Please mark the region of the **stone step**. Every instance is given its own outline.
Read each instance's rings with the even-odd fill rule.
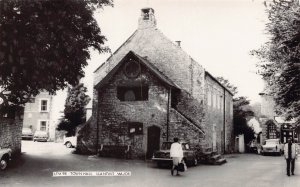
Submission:
[[[221,155],[219,154],[215,155],[214,155],[210,158],[213,160],[217,160],[221,159]]]
[[[215,163],[215,165],[221,165],[227,162],[228,161],[224,158],[220,158],[222,159],[218,159]]]

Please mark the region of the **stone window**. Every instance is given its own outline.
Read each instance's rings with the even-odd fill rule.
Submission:
[[[39,130],[42,131],[46,131],[47,129],[47,121],[40,121],[40,123]]]
[[[124,67],[124,72],[127,77],[133,79],[131,78],[135,78],[139,76],[141,71],[141,68],[139,63],[131,59],[126,63],[126,65]]]
[[[220,105],[219,105],[221,112],[223,109],[223,96],[221,95],[219,99],[220,99]]]
[[[131,135],[142,135],[143,133],[143,123],[135,122],[130,122],[126,123],[128,124],[128,134]]]
[[[117,87],[117,98],[121,101],[143,101],[148,100],[148,97],[149,87],[144,85],[145,86],[131,86],[125,87],[127,86],[121,86]]]
[[[207,98],[208,106],[211,106],[211,101],[212,103],[211,98],[211,93],[210,89],[208,89],[207,94]]]
[[[216,108],[217,104],[216,102],[218,101],[216,101],[217,97],[216,93],[213,91],[213,99],[212,104],[213,108]]]

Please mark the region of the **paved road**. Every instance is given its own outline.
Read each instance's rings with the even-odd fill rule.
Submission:
[[[196,167],[188,168],[188,171],[179,176],[171,176],[169,169],[160,169],[150,162],[146,162],[139,160],[124,160],[108,158],[100,158],[92,156],[71,154],[74,149],[66,149],[62,144],[24,141],[21,158],[17,161],[5,172],[0,172],[0,186],[3,187],[30,187],[54,186],[59,187],[70,186],[75,187],[88,186],[138,186],[147,186],[151,187],[158,186],[181,186],[230,187],[293,187],[300,187],[300,158],[296,163],[296,176],[287,177],[285,174],[285,162],[283,157],[275,156],[263,156],[251,154],[244,154],[226,155],[228,163],[221,166],[216,166],[200,165]],[[56,171],[131,171],[131,177],[52,177],[52,173]]]

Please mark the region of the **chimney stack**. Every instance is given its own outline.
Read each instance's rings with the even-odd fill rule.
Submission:
[[[139,19],[139,24],[138,28],[140,29],[155,28],[156,28],[156,20],[154,14],[154,9],[152,8],[144,8],[142,9],[141,10],[141,15]]]
[[[181,41],[174,41],[176,42],[178,47],[181,47]]]

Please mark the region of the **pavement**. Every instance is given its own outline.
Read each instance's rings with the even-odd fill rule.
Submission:
[[[78,187],[109,186],[136,187],[144,186],[146,187],[167,186],[177,187],[188,186],[225,187],[300,187],[300,158],[296,162],[296,166],[295,175],[288,177],[285,172],[286,163],[282,156],[264,156],[253,154],[239,154],[225,155],[227,163],[221,166],[199,165],[195,167],[191,167],[179,176],[171,176],[169,168],[158,168],[151,161],[135,160],[129,160],[109,158],[101,158],[91,155],[81,155],[73,154],[74,149],[68,149],[60,143],[23,141],[22,144],[22,154],[20,158],[14,161],[6,171],[0,173],[0,186],[3,187],[38,187],[42,186],[53,187]],[[86,176],[53,177],[53,172],[59,171],[130,171],[132,176],[111,176],[107,177],[101,176],[86,177]]]

